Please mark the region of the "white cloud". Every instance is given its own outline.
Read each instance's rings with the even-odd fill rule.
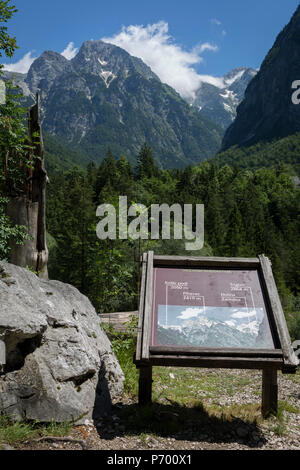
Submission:
[[[65,58],[69,60],[73,59],[76,55],[78,51],[78,48],[74,47],[74,43],[72,42],[70,42],[66,48],[61,52],[61,55],[65,57]]]
[[[194,67],[203,61],[201,54],[206,51],[218,51],[218,46],[208,43],[200,44],[196,46],[190,51],[184,50],[181,46],[174,43],[173,39],[168,33],[168,23],[161,21],[152,25],[133,25],[122,28],[121,32],[111,37],[102,38],[103,41],[116,45],[124,49],[130,54],[140,58],[158,75],[162,82],[166,83],[175,89],[179,94],[185,98],[192,99],[200,85],[202,80],[201,76],[197,72]]]
[[[29,52],[24,55],[22,59],[21,58],[18,62],[11,64],[3,64],[4,66],[4,70],[20,73],[27,73],[31,65],[34,61],[37,58],[32,56],[32,52]]]
[[[193,307],[189,307],[182,311],[178,317],[177,318],[184,320],[196,317],[200,314],[204,313],[204,308]]]

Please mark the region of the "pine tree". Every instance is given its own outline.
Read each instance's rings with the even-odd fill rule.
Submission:
[[[144,178],[150,178],[154,176],[159,176],[159,170],[155,163],[155,162],[151,147],[145,142],[142,147],[138,155],[137,160],[137,164],[136,171],[137,179],[140,180]]]
[[[94,188],[96,183],[97,177],[97,171],[96,166],[94,162],[90,162],[87,166],[87,180],[90,186]]]
[[[107,154],[105,158],[101,163],[98,169],[95,184],[95,196],[97,201],[99,201],[101,197],[101,193],[104,187],[109,187],[113,190],[118,190],[118,178],[116,162],[111,150],[108,150]]]
[[[228,228],[226,236],[225,243],[226,248],[228,256],[238,257],[243,253],[244,241],[245,240],[244,235],[244,231],[241,214],[236,203],[234,206],[230,214],[228,224]]]
[[[215,188],[211,187],[209,188],[207,202],[205,206],[205,239],[213,249],[214,255],[222,256],[224,247],[223,248],[226,233],[226,229],[220,201],[220,197]]]
[[[117,173],[118,181],[117,185],[118,187],[119,195],[126,195],[129,199],[132,197],[133,185],[133,173],[132,168],[129,162],[124,155],[121,155],[116,164]]]

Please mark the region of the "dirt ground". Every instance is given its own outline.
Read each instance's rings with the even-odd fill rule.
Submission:
[[[74,426],[68,436],[81,442],[60,440],[46,441],[30,440],[14,446],[15,449],[30,450],[69,450],[73,449],[106,450],[254,450],[300,450],[300,375],[292,376],[279,374],[278,380],[279,390],[279,416],[263,420],[260,414],[260,401],[261,373],[257,371],[194,370],[187,373],[194,374],[195,383],[200,383],[197,392],[193,391],[196,400],[192,404],[180,403],[169,398],[171,391],[176,391],[176,380],[182,380],[182,376],[175,377],[178,371],[169,368],[170,386],[163,386],[160,392],[159,379],[156,392],[161,394],[152,406],[141,409],[137,404],[137,398],[125,396],[112,406],[112,410],[95,425],[92,421],[86,421],[84,425]],[[162,393],[165,387],[169,393]],[[169,387],[174,383],[173,390]]]

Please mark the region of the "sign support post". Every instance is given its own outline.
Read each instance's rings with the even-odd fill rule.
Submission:
[[[150,366],[143,366],[139,367],[139,392],[138,399],[139,405],[144,405],[151,404],[152,400],[152,367]]]
[[[272,368],[273,369],[263,369],[262,378],[262,416],[267,419],[271,414],[276,415],[278,410],[278,395],[277,374],[277,370]]]

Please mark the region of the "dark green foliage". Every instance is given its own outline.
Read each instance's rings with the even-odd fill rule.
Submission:
[[[155,163],[154,158],[151,147],[145,142],[140,151],[138,155],[137,162],[136,174],[138,179],[149,178],[154,177],[152,176],[158,177],[160,173]]]
[[[25,189],[26,173],[27,169],[34,164],[34,158],[32,142],[28,142],[28,130],[25,124],[25,109],[19,105],[21,96],[18,92],[18,87],[14,86],[10,81],[6,81],[6,98],[4,103],[0,105],[0,259],[6,259],[10,251],[10,246],[9,242],[13,239],[18,244],[29,238],[28,234],[24,226],[13,226],[9,218],[6,214],[6,206],[11,196],[19,196],[23,194]],[[10,0],[0,1],[0,58],[4,54],[8,57],[12,57],[14,52],[17,47],[15,38],[13,38],[8,34],[6,25],[4,26],[16,11],[16,7],[10,4]],[[2,79],[2,70],[3,66],[0,64],[0,79]],[[31,151],[31,158],[29,162],[29,155]]]
[[[12,238],[17,244],[22,244],[25,240],[29,238],[26,227],[22,226],[13,226],[9,218],[6,214],[6,206],[8,199],[0,196],[0,259],[3,260],[8,259],[10,251],[10,245],[9,243]]]
[[[14,52],[17,47],[16,42],[16,38],[10,36],[7,31],[7,27],[5,25],[17,11],[14,5],[10,5],[10,0],[1,0],[0,3],[0,57],[2,57],[3,53],[8,57],[12,57]],[[3,65],[0,65],[0,69],[3,68]]]
[[[55,138],[49,134],[43,131],[43,137],[45,149],[45,161],[46,169],[49,175],[58,170],[58,171],[71,169],[76,164],[81,167],[85,165],[91,160],[87,158],[84,152],[77,149],[71,149],[67,147],[65,143],[56,137]]]
[[[0,104],[0,165],[1,169],[0,178],[0,190],[4,195],[13,196],[19,195],[25,192],[25,187],[26,169],[33,166],[34,162],[28,158],[30,153],[33,148],[32,143],[29,142],[28,132],[28,128],[26,124],[26,109],[19,105],[21,96],[17,91],[17,87],[13,86],[11,82],[6,82],[6,98],[5,103]]]
[[[102,190],[106,193],[110,194],[112,189],[117,187],[117,169],[115,159],[110,149],[109,150],[105,158],[101,163],[97,172],[95,184],[95,188],[96,198],[98,199]],[[104,190],[105,187],[105,192]]]
[[[263,166],[270,167],[277,167],[279,170],[284,169],[293,173],[300,174],[300,133],[297,133],[279,140],[278,139],[271,142],[261,142],[252,146],[246,147],[242,147],[234,146],[223,152],[217,154],[212,160],[218,164],[223,165],[223,164],[236,165],[241,168],[257,169]]]

